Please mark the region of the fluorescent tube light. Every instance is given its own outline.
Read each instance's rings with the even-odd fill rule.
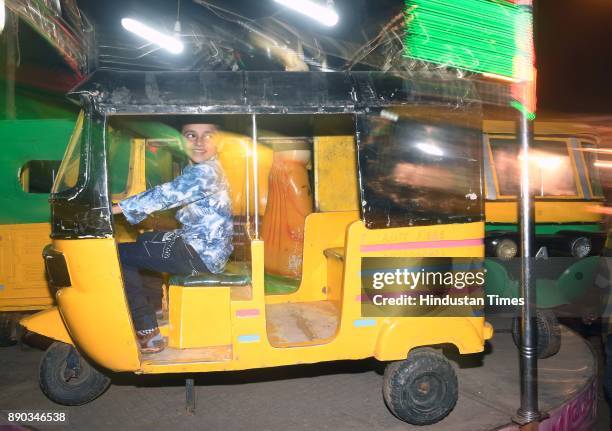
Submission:
[[[164,34],[134,19],[128,18],[123,18],[121,21],[122,26],[127,30],[149,41],[158,45],[162,48],[174,54],[180,54],[183,50],[183,45],[181,41],[173,37]]]
[[[5,15],[5,4],[4,0],[0,0],[0,34],[3,30],[5,25],[6,16]]]
[[[275,0],[276,2],[312,18],[327,26],[332,26],[336,25],[339,19],[338,15],[334,9],[330,6],[325,6],[316,3],[310,0]]]

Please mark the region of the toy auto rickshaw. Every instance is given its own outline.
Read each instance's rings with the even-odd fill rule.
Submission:
[[[52,243],[43,254],[58,306],[21,320],[25,328],[56,340],[46,352],[40,367],[40,384],[45,394],[57,404],[78,405],[91,401],[105,391],[110,381],[98,368],[140,374],[185,373],[240,370],[371,357],[390,363],[385,372],[383,395],[391,411],[401,419],[418,425],[438,422],[450,412],[458,399],[456,372],[444,355],[430,346],[452,345],[462,354],[480,352],[494,331],[482,315],[458,317],[362,317],[361,259],[372,257],[484,257],[484,216],[481,185],[481,118],[473,98],[463,99],[472,90],[469,81],[456,82],[448,92],[431,75],[407,80],[382,73],[158,72],[151,73],[98,71],[70,94],[82,103],[84,120],[74,131],[52,191]],[[231,185],[235,226],[235,252],[224,274],[170,275],[159,324],[169,346],[159,354],[140,353],[123,286],[116,244],[132,235],[110,216],[114,194],[130,195],[143,152],[173,147],[172,137],[143,124],[203,115],[217,115],[225,131],[219,157]],[[266,223],[287,223],[282,217],[270,217],[266,207],[290,199],[311,199],[301,223],[301,247],[287,259],[280,249],[273,251]],[[312,192],[286,197],[270,176],[274,163],[290,163],[296,162]],[[180,158],[167,158],[180,169]]]
[[[558,317],[580,318],[587,322],[601,315],[608,293],[606,283],[598,284],[599,280],[609,280],[607,268],[600,258],[606,236],[602,214],[594,209],[603,204],[604,196],[596,164],[599,138],[592,127],[575,123],[535,121],[534,138],[531,149],[532,192],[535,198],[535,245],[539,253],[535,263],[538,337],[538,357],[542,359],[556,354],[560,350],[561,338]],[[484,175],[486,202],[486,247],[488,279],[487,294],[511,298],[519,298],[520,262],[512,259],[520,254],[517,218],[518,170],[516,162],[518,155],[514,123],[506,121],[484,121]],[[515,343],[519,346],[519,321],[514,319],[512,330]]]
[[[0,347],[16,343],[19,319],[28,314],[48,308],[55,304],[46,281],[44,264],[40,256],[40,251],[48,242],[50,233],[48,196],[74,123],[74,118],[61,118],[59,119],[9,120],[0,120],[0,133],[4,138],[4,156],[0,162],[0,248],[2,259],[0,266]]]

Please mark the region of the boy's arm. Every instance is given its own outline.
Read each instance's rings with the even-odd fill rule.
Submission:
[[[157,211],[169,209],[191,203],[217,191],[219,187],[220,180],[214,167],[207,165],[200,165],[193,168],[169,182],[162,184],[121,201],[118,205],[118,209],[112,212],[118,211],[123,213],[130,224],[136,224],[142,221],[150,214]]]

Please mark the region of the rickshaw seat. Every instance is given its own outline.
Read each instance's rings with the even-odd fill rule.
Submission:
[[[193,275],[172,275],[168,284],[173,285],[189,287],[204,287],[219,286],[234,287],[247,286],[251,284],[250,272],[247,265],[239,263],[233,262],[227,265],[225,272],[216,274],[208,273],[200,273]]]
[[[175,275],[170,278],[170,284],[175,285],[191,287],[227,286],[229,287],[240,286],[245,286],[250,284],[250,279],[248,275],[228,274],[222,273],[218,274],[200,273],[199,274],[186,276],[182,275]]]

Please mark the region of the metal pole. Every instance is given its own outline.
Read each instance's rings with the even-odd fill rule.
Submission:
[[[254,183],[253,188],[254,206],[253,204],[254,212],[255,235],[255,239],[259,239],[259,204],[258,200],[259,196],[258,192],[258,162],[257,139],[257,128],[256,115],[252,113],[252,125],[253,165],[253,173]]]
[[[250,215],[250,164],[249,155],[250,151],[247,145],[245,148],[245,158],[246,170],[245,168],[246,173],[245,177],[246,181],[246,229],[250,238],[252,230],[250,224],[251,220]]]
[[[538,398],[537,339],[535,275],[533,262],[536,254],[535,243],[534,197],[531,190],[529,166],[529,148],[533,134],[532,125],[528,117],[528,109],[536,109],[530,93],[533,89],[535,74],[529,72],[529,78],[525,78],[522,68],[529,67],[533,73],[533,57],[530,65],[524,64],[524,50],[529,49],[533,55],[533,28],[523,28],[524,23],[523,16],[533,16],[533,0],[515,0],[516,5],[523,9],[516,31],[518,49],[515,58],[522,66],[518,71],[523,80],[517,89],[519,94],[520,115],[518,132],[522,157],[520,161],[520,183],[519,222],[521,249],[521,295],[524,301],[521,313],[520,338],[520,382],[521,394],[520,407],[513,419],[524,430],[537,430],[539,422],[542,418],[539,410]]]
[[[535,242],[534,199],[530,189],[529,154],[529,145],[532,135],[531,123],[528,119],[526,112],[521,112],[519,122],[519,133],[521,154],[520,163],[520,186],[519,221],[521,248],[522,252],[521,261],[521,295],[524,299],[521,315],[520,375],[521,398],[520,405],[516,415],[513,419],[516,423],[523,425],[538,421],[541,417],[538,405],[537,335],[535,289],[535,279],[533,271],[533,259],[535,255]]]

